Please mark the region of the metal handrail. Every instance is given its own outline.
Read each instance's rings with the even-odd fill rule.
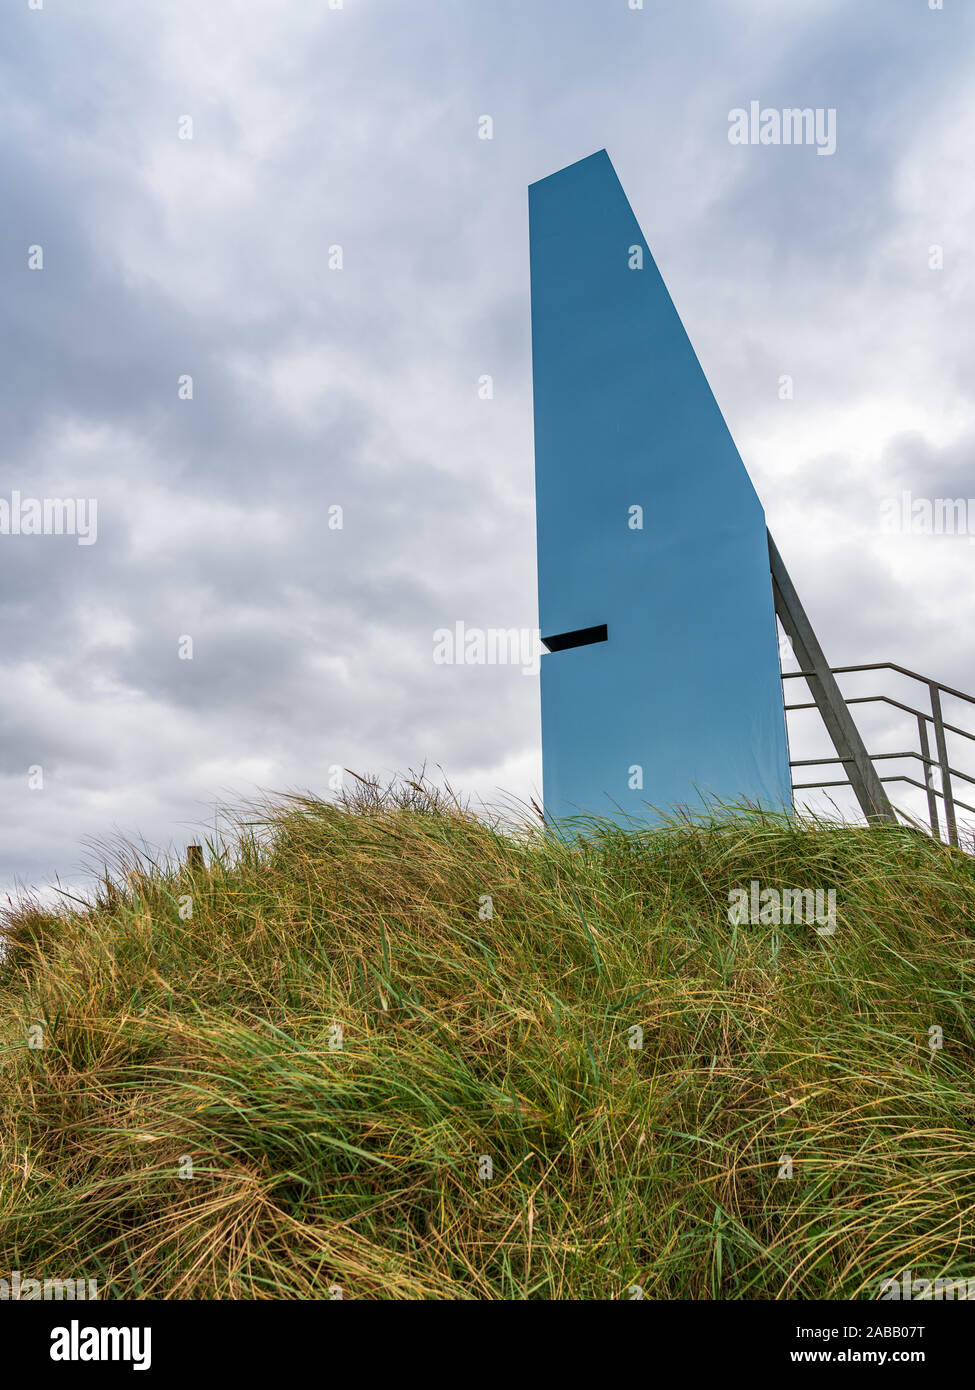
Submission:
[[[958,846],[958,836],[955,807],[960,807],[975,814],[975,808],[957,798],[952,787],[953,776],[975,786],[975,778],[951,766],[948,759],[945,732],[951,732],[975,742],[975,733],[944,721],[940,695],[945,694],[975,705],[975,697],[921,675],[896,663],[878,662],[830,668],[833,675],[871,670],[890,670],[909,677],[927,687],[931,708],[930,713],[884,695],[842,697],[846,705],[865,703],[886,703],[916,717],[921,750],[869,754],[871,763],[883,760],[910,758],[920,761],[925,768],[938,768],[941,774],[941,789],[933,787],[927,774],[923,783],[905,774],[879,778],[881,783],[904,782],[926,792],[932,835],[942,837],[937,798],[944,802],[945,827],[949,843]],[[837,756],[825,758],[790,760],[790,767],[821,766],[838,763],[845,765],[855,764],[855,758]],[[793,784],[793,790],[799,790],[852,785],[850,778]],[[783,680],[816,678],[815,671],[781,672]],[[786,711],[819,708],[815,701],[784,705]],[[932,758],[928,736],[928,725],[934,730],[937,756]]]
[[[933,716],[887,696],[861,696],[847,698],[845,702],[849,704],[883,702],[933,723]],[[943,726],[946,730],[975,741],[975,735],[944,720]],[[787,711],[818,707],[814,701],[784,705]],[[807,675],[801,671],[782,674],[783,679]],[[945,693],[954,693],[947,689]]]
[[[935,789],[930,789],[923,783],[921,783],[914,779],[903,774],[901,775],[881,778],[881,782],[889,782],[900,781],[909,783],[921,790],[933,790],[936,796],[943,797],[943,793],[939,790]],[[955,805],[975,813],[975,807],[965,803],[956,796],[953,799]]]
[[[933,716],[887,696],[861,696],[845,698],[845,703],[850,704],[884,702],[933,723]],[[943,720],[943,729],[975,741],[975,734]],[[787,711],[818,707],[814,701],[786,705],[784,707]],[[812,673],[798,672],[782,673],[782,679],[797,677],[806,677]],[[945,693],[956,694],[951,688],[939,686]],[[838,671],[842,674],[843,668],[833,668],[834,674]]]
[[[965,700],[975,705],[975,697],[938,682],[891,662],[881,662],[830,668],[834,674],[840,674],[860,671],[889,669],[908,676],[926,685],[936,685],[939,690]],[[816,673],[800,671],[781,674],[783,679],[811,676]]]
[[[970,695],[931,679],[895,663],[887,662],[882,662],[833,668],[834,673],[845,673],[865,670],[888,669],[898,672],[929,686],[933,685],[943,692],[964,700],[975,705],[975,696]]]

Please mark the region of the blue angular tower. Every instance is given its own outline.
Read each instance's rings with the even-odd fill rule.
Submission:
[[[764,512],[608,156],[601,151],[533,184],[529,190],[532,336],[540,626],[547,649],[541,664],[544,803],[552,819],[583,812],[644,817],[678,806],[700,809],[706,799],[753,802],[780,809],[791,806],[791,785]]]

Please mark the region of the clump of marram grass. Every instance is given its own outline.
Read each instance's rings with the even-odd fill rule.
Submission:
[[[738,811],[642,831],[589,822],[559,836],[540,825],[505,832],[419,781],[336,807],[310,797],[282,799],[239,825],[235,842],[194,871],[131,859],[89,906],[49,912],[32,903],[7,914],[0,985],[0,1267],[36,1276],[98,1277],[103,1298],[323,1298],[337,1285],[346,1298],[624,1298],[635,1284],[650,1298],[876,1298],[881,1280],[910,1267],[916,1276],[975,1276],[975,880],[973,861],[905,828],[860,829]],[[765,886],[836,889],[837,930],[729,922],[729,892],[755,879]]]

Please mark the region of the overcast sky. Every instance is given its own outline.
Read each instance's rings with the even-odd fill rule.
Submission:
[[[199,838],[216,802],[302,787],[326,793],[332,767],[382,773],[440,764],[458,790],[486,799],[537,794],[541,777],[538,680],[515,666],[436,665],[432,632],[447,625],[536,628],[526,185],[602,147],[608,149],[766,509],[772,531],[833,664],[889,659],[975,692],[975,658],[968,629],[975,545],[967,536],[884,534],[883,499],[975,495],[975,280],[970,242],[975,219],[975,5],[923,0],[644,0],[397,0],[63,0],[7,1],[0,24],[0,264],[3,284],[1,496],[96,498],[97,541],[66,535],[0,535],[2,885],[80,882],[90,843],[121,833],[166,848]],[[836,108],[836,150],[729,143],[729,112],[755,101],[766,107]],[[911,730],[880,713],[866,722],[871,746],[904,747]],[[793,723],[793,756],[828,749]]]

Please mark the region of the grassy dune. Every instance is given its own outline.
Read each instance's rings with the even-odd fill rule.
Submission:
[[[589,823],[585,838],[558,838],[537,826],[505,831],[409,783],[384,796],[372,787],[346,806],[287,798],[240,822],[234,844],[209,848],[202,870],[127,858],[94,902],[51,913],[27,904],[8,911],[0,973],[0,1274],[98,1277],[103,1298],[326,1298],[336,1285],[346,1298],[630,1298],[753,1299],[876,1298],[880,1280],[909,1267],[919,1277],[975,1275],[975,861],[902,828],[857,829],[744,814],[635,834]],[[836,888],[837,931],[822,937],[812,925],[731,925],[727,894],[756,878],[766,887]],[[943,1028],[943,1048],[929,1047],[931,1025]]]

